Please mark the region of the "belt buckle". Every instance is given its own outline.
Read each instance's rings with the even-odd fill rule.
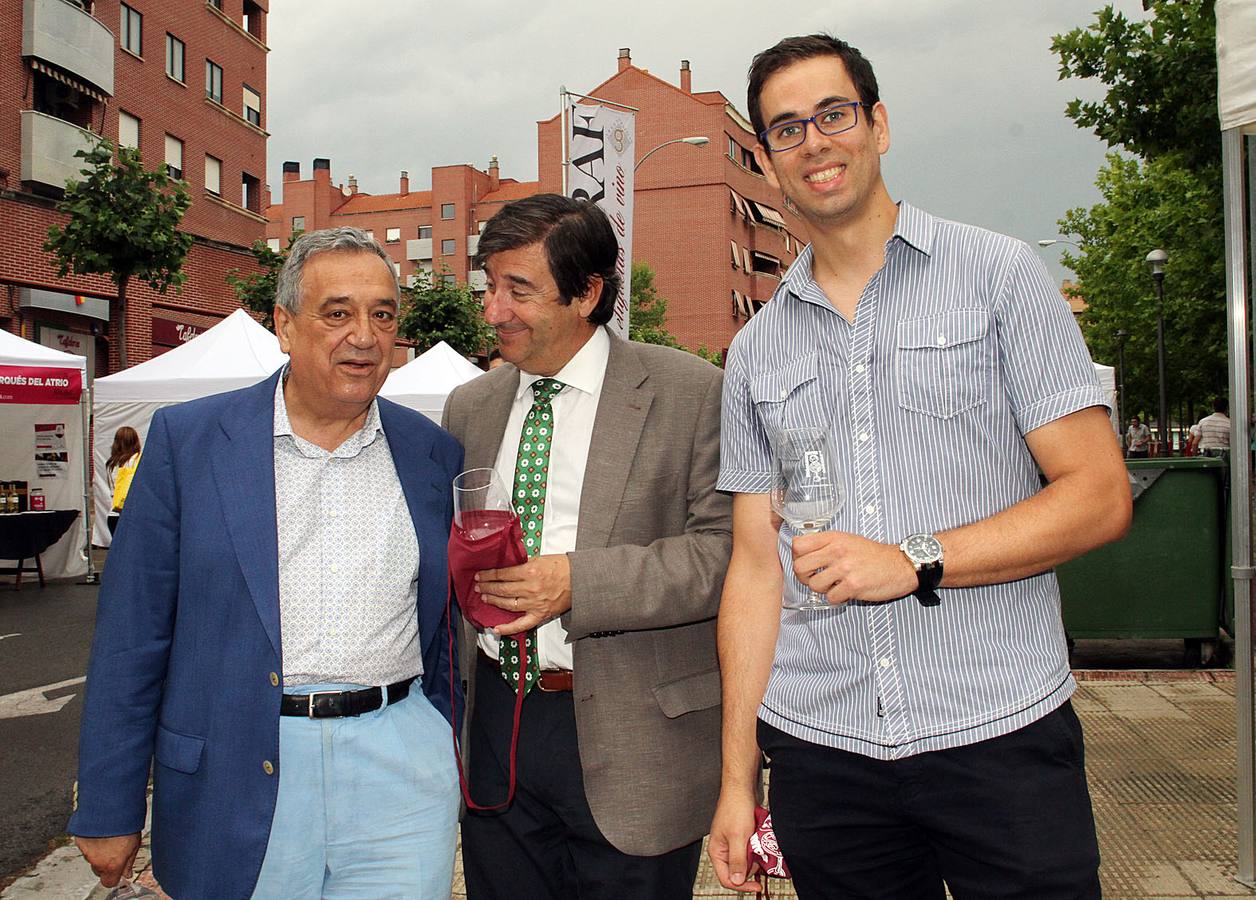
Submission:
[[[308,694],[307,718],[312,718],[329,717],[331,716],[315,716],[315,698],[318,696],[336,696],[343,692],[337,691],[319,691]]]

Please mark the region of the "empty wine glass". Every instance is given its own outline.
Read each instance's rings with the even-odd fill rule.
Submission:
[[[509,527],[517,517],[509,492],[495,470],[491,468],[475,468],[460,473],[453,480],[454,518],[456,527],[472,540],[481,540]]]
[[[156,892],[123,877],[119,882],[106,896],[105,900],[138,900],[142,898],[159,896]]]
[[[797,533],[805,534],[819,532],[829,525],[841,509],[843,494],[839,476],[828,440],[827,430],[822,428],[797,428],[784,430],[777,434],[772,446],[773,472],[771,503],[773,510]],[[782,605],[788,608],[809,610],[832,609],[824,595],[808,589],[801,601],[790,601],[788,591]]]

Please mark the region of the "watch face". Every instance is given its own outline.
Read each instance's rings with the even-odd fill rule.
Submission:
[[[904,543],[904,551],[912,561],[919,564],[937,562],[942,556],[942,547],[937,538],[930,534],[916,534],[908,537]]]

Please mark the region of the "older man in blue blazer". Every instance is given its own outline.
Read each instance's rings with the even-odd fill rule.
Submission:
[[[291,362],[261,385],[158,411],[104,575],[82,720],[78,804],[68,828],[105,886],[129,874],[143,827],[150,765],[153,782],[152,850],[156,877],[170,895],[183,898],[450,897],[459,791],[449,736],[454,704],[448,624],[446,544],[452,511],[450,483],[462,464],[462,450],[452,438],[419,415],[376,397],[390,367],[397,325],[398,288],[390,260],[377,243],[358,229],[341,228],[305,235],[294,244],[280,276],[275,313],[276,333]]]

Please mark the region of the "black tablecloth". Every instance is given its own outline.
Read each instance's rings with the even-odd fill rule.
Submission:
[[[58,541],[69,529],[81,512],[73,509],[5,514],[0,514],[0,559],[7,560],[33,559]]]

